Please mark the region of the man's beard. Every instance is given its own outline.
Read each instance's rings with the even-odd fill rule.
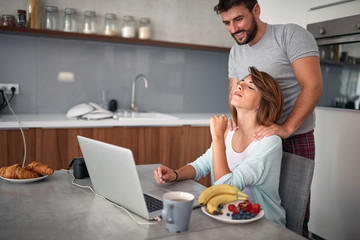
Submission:
[[[241,30],[235,33],[234,33],[230,35],[234,38],[238,45],[242,45],[247,44],[252,41],[255,37],[257,33],[258,29],[258,27],[257,23],[253,17],[253,19],[252,24],[250,29],[245,31],[246,30]],[[244,31],[248,34],[246,34],[246,38],[244,42],[239,42],[235,35],[243,31]]]

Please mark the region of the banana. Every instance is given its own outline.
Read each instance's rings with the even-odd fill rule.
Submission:
[[[207,202],[206,207],[207,211],[211,214],[215,215],[219,214],[218,209],[219,205],[221,204],[225,204],[239,200],[246,200],[246,197],[240,197],[236,195],[232,194],[221,194],[213,197]]]
[[[226,184],[218,184],[220,185],[215,185],[208,188],[201,193],[198,199],[198,202],[200,206],[202,206],[206,205],[209,200],[215,196],[219,194],[231,194],[235,195],[237,194],[242,196],[248,199],[248,195],[242,192],[236,187],[232,185]]]

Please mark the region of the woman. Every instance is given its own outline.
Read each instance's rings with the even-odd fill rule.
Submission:
[[[282,145],[281,138],[276,135],[265,137],[258,141],[254,140],[254,132],[260,126],[268,126],[280,119],[284,105],[282,92],[277,82],[267,73],[258,71],[254,66],[249,68],[250,75],[241,80],[232,83],[229,99],[233,120],[237,122],[238,131],[229,131],[227,124],[228,120],[225,115],[211,117],[210,128],[212,139],[212,146],[203,155],[193,162],[175,171],[165,166],[158,167],[154,172],[154,178],[159,183],[167,183],[187,179],[193,179],[197,180],[211,172],[211,184],[231,184],[249,194],[250,201],[259,203],[264,210],[265,217],[280,224],[285,226],[285,211],[281,206],[281,200],[278,192],[282,153]]]

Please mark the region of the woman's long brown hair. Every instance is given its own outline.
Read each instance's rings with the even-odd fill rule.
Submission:
[[[254,84],[260,92],[262,96],[259,108],[256,117],[257,123],[261,125],[268,126],[272,123],[276,123],[280,118],[282,114],[284,106],[284,100],[282,92],[280,87],[276,80],[269,75],[265,72],[261,72],[254,67],[249,67],[250,76]],[[230,108],[234,121],[237,121],[237,112],[234,106],[230,105]]]

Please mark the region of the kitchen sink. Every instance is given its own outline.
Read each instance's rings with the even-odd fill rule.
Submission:
[[[167,114],[156,112],[125,112],[123,113],[118,115],[118,120],[175,120],[179,118],[168,114]]]

